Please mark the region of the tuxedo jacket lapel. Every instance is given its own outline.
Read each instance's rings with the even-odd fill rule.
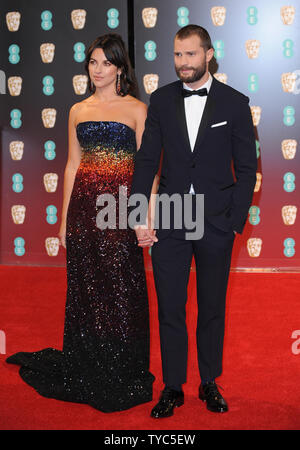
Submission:
[[[206,102],[201,121],[199,125],[198,132],[195,144],[194,150],[192,151],[190,144],[187,126],[186,119],[184,103],[184,98],[181,93],[182,85],[180,81],[178,84],[178,92],[176,96],[176,113],[179,126],[186,145],[187,150],[193,155],[195,155],[195,153],[199,147],[203,138],[206,128],[211,118],[215,108],[214,91],[215,87],[215,83],[214,78],[206,101]]]
[[[177,119],[184,141],[186,145],[186,149],[190,152],[191,152],[191,148],[188,133],[186,118],[184,104],[184,98],[181,92],[181,86],[182,88],[181,82],[176,97],[176,111]]]
[[[193,155],[195,155],[200,146],[202,140],[204,136],[205,131],[214,111],[215,107],[215,101],[213,97],[209,91],[209,93],[206,102],[201,121],[199,127],[197,136],[193,153]],[[212,85],[210,90],[211,92],[212,87]]]

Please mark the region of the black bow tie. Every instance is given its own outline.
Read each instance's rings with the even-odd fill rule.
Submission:
[[[190,90],[182,89],[182,93],[183,97],[188,97],[193,95],[206,96],[208,95],[207,89],[205,88],[201,88],[203,89],[195,90]]]

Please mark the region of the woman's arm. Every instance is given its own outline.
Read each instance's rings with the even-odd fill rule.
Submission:
[[[68,128],[68,158],[64,173],[63,201],[61,216],[61,223],[59,233],[60,240],[62,245],[66,247],[65,241],[66,223],[67,213],[71,195],[77,170],[80,164],[81,158],[81,149],[76,134],[76,130],[75,119],[77,115],[78,111],[78,104],[76,104],[71,107],[69,115]]]
[[[154,215],[155,211],[155,195],[158,190],[159,182],[160,178],[158,174],[156,174],[153,181],[149,203],[148,212],[148,228],[153,231],[155,217]],[[136,123],[136,133],[137,149],[139,149],[142,141],[142,137],[144,130],[145,126],[145,122],[147,115],[147,107],[143,102],[139,108],[139,112]],[[157,231],[154,231],[154,236]]]

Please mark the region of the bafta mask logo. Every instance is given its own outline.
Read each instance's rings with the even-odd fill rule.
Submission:
[[[71,18],[73,26],[74,29],[79,30],[84,28],[86,20],[86,11],[83,9],[76,9],[71,12]]]
[[[17,76],[13,76],[8,78],[8,84],[9,92],[11,96],[19,96],[21,92],[22,86],[22,78]]]
[[[76,75],[74,76],[73,77],[73,87],[76,95],[83,95],[85,94],[87,89],[88,77],[85,75]]]
[[[214,76],[217,80],[225,84],[227,84],[227,80],[228,78],[226,73],[215,73]]]
[[[54,58],[55,52],[55,44],[51,43],[45,43],[40,45],[40,53],[43,63],[52,63]]]
[[[261,188],[262,178],[262,174],[258,172],[256,174],[256,184],[254,188],[254,192],[259,192],[260,188]]]
[[[43,179],[46,192],[51,193],[55,192],[57,188],[58,180],[58,175],[55,173],[45,173]]]
[[[59,247],[59,238],[53,237],[49,237],[45,239],[45,247],[48,255],[51,256],[56,256],[58,255]]]
[[[251,112],[253,123],[254,126],[258,126],[260,121],[261,115],[261,107],[257,106],[250,106]]]
[[[258,57],[260,46],[260,41],[255,39],[249,39],[251,40],[247,40],[245,44],[246,50],[247,55],[249,59],[254,59]]]
[[[23,156],[24,147],[24,143],[21,141],[11,141],[9,147],[12,160],[21,160]]]
[[[259,257],[261,252],[262,244],[262,239],[258,238],[249,238],[247,241],[247,247],[248,253],[250,257]]]
[[[282,141],[281,146],[282,152],[284,159],[291,160],[289,159],[294,159],[296,153],[297,147],[297,141],[294,139],[286,139]]]
[[[282,87],[284,92],[292,93],[294,90],[296,82],[296,79],[297,77],[295,73],[287,72],[289,73],[284,73],[281,75],[281,79]]]
[[[151,28],[155,27],[157,20],[158,12],[157,8],[151,7],[147,8],[144,8],[142,11],[142,19],[145,27],[147,28]]]
[[[147,94],[150,94],[156,90],[158,86],[159,76],[156,74],[145,74],[143,78],[143,82],[144,88]]]
[[[25,219],[25,217],[26,207],[23,205],[13,205],[11,208],[11,213],[13,221],[16,224],[23,224]]]
[[[282,207],[282,218],[285,225],[294,225],[296,219],[297,213],[297,207],[293,205],[286,205]]]
[[[55,126],[56,118],[56,109],[52,108],[46,108],[42,110],[42,118],[43,124],[45,128],[52,128]]]
[[[19,12],[8,12],[6,15],[6,20],[7,26],[9,31],[13,32],[18,31],[20,23],[21,15]]]
[[[281,18],[284,25],[289,25],[293,24],[295,15],[295,7],[293,6],[283,6],[282,8],[281,6],[280,12]]]
[[[222,6],[216,6],[211,8],[211,17],[212,21],[215,26],[223,26],[225,22],[226,14],[226,8]]]

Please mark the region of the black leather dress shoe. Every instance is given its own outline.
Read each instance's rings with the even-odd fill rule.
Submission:
[[[207,408],[209,410],[213,412],[220,412],[220,413],[229,411],[228,410],[228,406],[226,402],[220,393],[217,386],[215,382],[211,382],[204,385],[201,384],[199,388],[199,397],[202,401],[206,402]]]
[[[156,418],[163,418],[172,416],[174,412],[173,411],[175,407],[181,407],[184,403],[184,395],[183,391],[177,391],[170,388],[165,388],[162,392],[159,401],[156,406],[152,409],[151,413],[151,417]]]

